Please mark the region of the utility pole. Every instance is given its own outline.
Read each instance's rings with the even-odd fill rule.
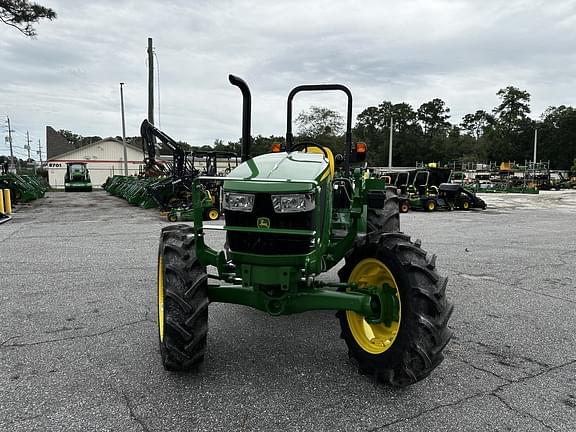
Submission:
[[[29,131],[27,130],[26,136],[27,146],[26,144],[25,148],[28,152],[28,163],[31,159],[30,150],[30,144]]]
[[[153,47],[152,38],[148,38],[148,47],[147,51],[148,55],[148,121],[152,124],[154,124],[154,62]]]
[[[11,173],[16,171],[14,161],[13,149],[12,144],[12,137],[11,132],[12,132],[9,118],[7,115],[8,131],[8,139],[10,151],[10,165],[9,169]]]
[[[121,107],[122,129],[123,148],[124,164],[124,175],[128,177],[128,172],[127,151],[126,137],[125,126],[124,102],[123,93],[123,87],[124,83],[122,81],[120,84]]]
[[[37,154],[39,155],[40,167],[41,169],[42,165],[42,155],[41,142],[39,138],[38,143],[38,149]]]
[[[392,156],[393,136],[393,117],[391,117],[390,122],[389,144],[389,148],[388,167],[391,168],[392,166]]]

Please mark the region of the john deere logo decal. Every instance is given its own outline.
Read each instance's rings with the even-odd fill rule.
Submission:
[[[270,228],[270,219],[266,217],[259,217],[257,220],[257,228],[262,228],[266,229]]]

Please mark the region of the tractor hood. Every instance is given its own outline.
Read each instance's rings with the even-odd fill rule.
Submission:
[[[293,192],[313,189],[313,185],[302,181],[311,180],[319,182],[328,178],[329,170],[328,160],[322,154],[301,152],[288,152],[264,154],[248,160],[232,170],[228,177],[241,179],[243,180],[225,180],[224,185],[224,190],[247,191],[262,191]]]

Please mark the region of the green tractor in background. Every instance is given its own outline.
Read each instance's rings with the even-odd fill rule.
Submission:
[[[406,235],[400,232],[398,199],[394,188],[389,188],[383,179],[369,178],[364,162],[366,148],[363,143],[352,146],[352,96],[348,88],[340,84],[298,86],[290,92],[288,99],[286,150],[250,158],[251,95],[247,83],[230,74],[230,82],[241,89],[243,96],[242,163],[226,177],[199,177],[193,181],[194,225],[172,225],[162,229],[157,266],[158,331],[162,363],[167,370],[187,371],[196,369],[204,359],[207,341],[209,303],[214,302],[241,304],[255,308],[274,316],[317,310],[336,310],[341,329],[341,335],[348,347],[350,357],[362,372],[393,386],[410,385],[428,376],[443,360],[443,350],[452,335],[447,326],[453,308],[446,298],[447,280],[436,272],[434,255],[430,256]],[[345,155],[334,156],[330,148],[311,142],[295,143],[292,131],[292,100],[297,93],[308,91],[343,91],[347,97],[347,122]],[[222,180],[225,226],[203,226],[201,181]],[[223,250],[217,251],[205,245],[204,237],[206,229],[225,229],[226,243]],[[338,271],[339,281],[329,282],[317,278],[343,261],[345,265]],[[207,266],[214,266],[217,272],[208,275]]]
[[[92,192],[92,186],[91,181],[86,163],[76,162],[66,163],[67,168],[65,175],[65,192],[74,191],[83,191]]]
[[[204,184],[204,187],[201,201],[201,205],[203,209],[203,216],[205,220],[216,220],[220,218],[220,205],[218,199],[218,192],[210,191]],[[191,204],[184,204],[175,208],[171,208],[168,212],[166,217],[169,222],[186,221],[194,221],[194,206]]]
[[[232,169],[232,160],[235,161],[234,166],[238,166],[238,154],[227,151],[211,151],[195,150],[191,152],[192,160],[192,166],[200,160],[203,160],[204,164],[202,171],[198,170],[198,175],[208,177],[226,175],[230,173]],[[212,221],[219,219],[221,214],[221,191],[222,181],[221,180],[202,182],[203,192],[201,203],[203,209],[204,219]],[[185,202],[180,205],[170,209],[167,214],[167,220],[171,222],[182,221],[194,221],[194,208],[192,202]],[[222,171],[222,160],[225,164],[225,168]]]

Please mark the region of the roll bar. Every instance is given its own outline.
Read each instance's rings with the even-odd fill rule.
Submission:
[[[290,151],[294,143],[294,138],[292,132],[292,104],[294,96],[299,92],[308,91],[343,91],[347,96],[346,134],[345,136],[346,150],[344,168],[345,172],[349,170],[351,154],[352,154],[352,96],[351,92],[346,86],[339,84],[319,84],[317,85],[303,85],[295,87],[289,94],[287,102],[287,123],[286,142],[287,150]]]

